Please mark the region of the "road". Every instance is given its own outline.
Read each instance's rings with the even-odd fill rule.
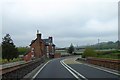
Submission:
[[[60,58],[58,59],[54,59],[50,61],[35,74],[34,79],[34,80],[39,79],[45,78],[48,79],[52,78],[52,79],[54,78],[67,79],[71,80],[70,79],[74,80],[72,79],[77,80],[85,80],[83,79],[87,80],[91,80],[95,79],[94,80],[98,79],[105,80],[119,80],[117,75],[106,72],[92,67],[85,65],[82,63],[74,62],[70,60],[75,60],[73,59],[69,60],[69,58],[65,59],[66,58]],[[67,60],[69,61],[64,61]]]
[[[51,61],[44,67],[44,69],[35,77],[38,78],[73,78],[75,77],[71,75],[73,74],[71,74],[60,64],[60,60],[63,60],[61,59],[55,59]]]

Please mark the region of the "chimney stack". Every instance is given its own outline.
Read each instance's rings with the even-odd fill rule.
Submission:
[[[41,39],[41,32],[40,34],[38,29],[37,31],[37,39]]]
[[[49,37],[50,43],[54,42],[53,41],[53,38],[51,37]]]

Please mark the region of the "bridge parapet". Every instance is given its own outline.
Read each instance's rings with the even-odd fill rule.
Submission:
[[[1,69],[0,72],[1,70],[1,74],[0,75],[2,75],[2,78],[3,80],[6,79],[4,80],[9,79],[14,79],[12,80],[17,79],[23,79],[25,75],[27,75],[29,73],[38,66],[42,64],[45,60],[45,57],[44,56],[40,58],[26,63],[24,64],[17,65],[10,67]]]
[[[120,71],[120,60],[106,59],[96,58],[90,57],[86,59],[87,64],[88,63],[97,65],[109,68]]]

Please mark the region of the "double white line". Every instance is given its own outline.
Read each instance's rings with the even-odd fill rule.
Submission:
[[[65,65],[64,60],[61,60],[60,62],[72,75],[79,80],[83,79],[84,80],[89,80],[87,79],[82,75],[72,68],[66,64]]]

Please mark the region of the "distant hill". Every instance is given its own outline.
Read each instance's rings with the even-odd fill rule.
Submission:
[[[90,47],[96,49],[118,49],[120,42],[120,41],[112,42],[114,41],[110,41],[106,42],[102,42],[97,44],[87,46],[85,47]]]
[[[73,47],[77,50],[84,49],[87,47],[90,47],[96,49],[118,49],[118,46],[120,50],[120,41],[112,42],[114,41],[109,41],[107,42],[103,42],[91,45],[81,46],[75,46]],[[67,50],[68,48],[69,47],[66,47],[62,48],[56,48],[56,50]]]

